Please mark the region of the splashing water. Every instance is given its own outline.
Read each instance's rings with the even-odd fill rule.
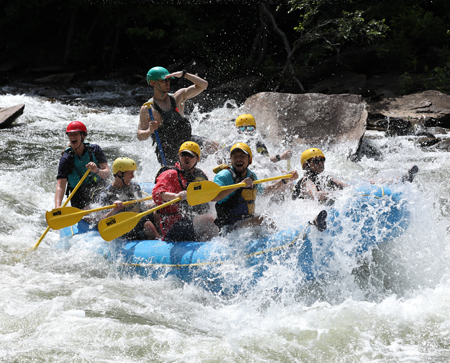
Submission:
[[[23,103],[27,106],[17,126],[1,131],[0,206],[0,362],[52,361],[69,362],[115,362],[218,361],[241,362],[430,361],[447,361],[450,356],[450,294],[448,233],[450,209],[448,181],[450,160],[446,153],[422,151],[407,137],[364,139],[363,149],[376,149],[378,157],[361,156],[360,162],[353,163],[336,151],[327,153],[326,171],[356,187],[368,179],[386,179],[398,177],[416,163],[420,171],[413,184],[396,185],[408,206],[411,222],[405,232],[358,258],[336,253],[345,249],[350,251],[357,246],[351,238],[338,237],[328,243],[327,248],[336,252],[335,257],[320,279],[308,284],[296,269],[295,254],[285,263],[273,263],[265,269],[263,276],[245,292],[225,295],[213,293],[194,284],[188,284],[169,276],[155,280],[122,273],[119,266],[92,252],[87,236],[75,236],[68,251],[51,247],[59,240],[59,232],[51,231],[36,251],[28,252],[46,228],[45,211],[53,208],[58,160],[67,143],[64,130],[70,120],[84,121],[89,131],[88,141],[101,145],[110,164],[118,156],[128,156],[138,161],[137,182],[152,182],[159,167],[151,143],[136,140],[138,113],[137,107],[96,106],[90,102],[68,105],[28,95],[1,95],[0,108]],[[312,202],[287,200],[282,204],[271,204],[269,198],[257,200],[257,212],[270,214],[281,230],[305,224],[323,208]],[[229,121],[241,113],[232,100],[220,108],[204,113],[196,106],[190,116],[195,133],[220,141],[227,137],[234,124]],[[251,283],[253,270],[225,263],[217,269],[231,286],[236,280]],[[90,99],[115,98],[121,89],[102,83],[89,95]],[[256,232],[247,230],[239,234],[232,234],[222,242],[239,246],[239,241],[251,240]],[[339,193],[335,209],[352,202],[354,187]],[[209,156],[198,165],[212,178],[215,156]],[[301,170],[299,158],[303,148],[293,146],[292,169]],[[266,142],[271,156],[286,150],[281,146]],[[343,221],[342,227],[350,237],[353,226]],[[261,170],[260,175],[274,176],[272,170]],[[118,95],[117,105],[127,94]]]

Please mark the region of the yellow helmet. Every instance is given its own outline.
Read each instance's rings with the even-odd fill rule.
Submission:
[[[324,158],[325,160],[325,156],[321,150],[317,148],[312,148],[305,150],[301,155],[301,164],[303,169],[305,169],[305,168],[307,161],[311,159],[312,158],[317,157],[319,156]]]
[[[121,157],[119,157],[114,161],[112,171],[113,171],[113,175],[116,175],[119,171],[121,172],[125,172],[131,170],[137,170],[137,165],[135,161],[129,158]]]
[[[191,141],[187,141],[182,144],[179,150],[179,154],[183,151],[185,151],[191,153],[193,156],[194,154],[198,157],[199,161],[201,156],[201,151],[199,145],[196,143]]]
[[[235,122],[236,127],[247,126],[254,126],[256,129],[256,122],[254,117],[250,114],[242,114],[244,115],[240,115],[236,120],[236,124]]]
[[[249,155],[249,166],[252,162],[252,153],[250,148],[247,144],[243,143],[237,143],[233,145],[230,151],[230,157],[234,150],[238,149]]]

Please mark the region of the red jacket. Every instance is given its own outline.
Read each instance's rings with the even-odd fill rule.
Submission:
[[[176,194],[186,189],[189,184],[179,163],[176,163],[174,169],[170,169],[163,172],[156,178],[156,184],[153,189],[152,194],[154,202],[159,206],[167,201],[162,201],[161,194],[162,193],[168,192]],[[191,213],[202,213],[200,208],[193,207],[189,207],[186,201],[178,202],[160,210],[161,218],[160,226],[164,238],[174,223],[187,216]],[[195,181],[208,180],[207,176],[199,169],[195,168],[194,173],[189,175],[190,180]],[[205,207],[198,206],[203,209]]]

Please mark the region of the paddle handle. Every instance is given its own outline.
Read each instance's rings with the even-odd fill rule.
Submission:
[[[160,153],[161,159],[164,166],[168,166],[167,165],[162,147],[161,141],[160,140],[159,135],[157,130],[155,130],[154,133],[159,151]],[[153,112],[152,114],[151,105],[154,103],[152,102],[147,102],[143,105],[147,107],[151,121],[154,121]]]
[[[262,179],[254,181],[253,180],[253,184],[258,184],[271,181],[283,179],[292,178],[293,176],[292,174],[288,174],[286,175],[279,176],[268,178]],[[242,183],[238,184],[234,186],[236,187]],[[245,183],[243,183],[244,185],[245,187]]]
[[[67,206],[68,202],[70,201],[73,196],[77,191],[84,181],[90,172],[92,170],[88,169],[87,170],[83,176],[73,190],[70,194],[65,202],[64,201],[63,207]]]
[[[86,215],[91,213],[100,211],[108,209],[116,208],[117,207],[115,204],[111,204],[113,205],[110,205],[93,209],[89,210],[83,210],[79,212],[74,213],[71,215],[76,215],[81,214]],[[152,195],[148,197],[140,199],[124,202],[123,203],[124,206],[127,205],[139,203],[144,201],[152,199]]]
[[[267,182],[275,180],[290,178],[292,177],[292,174],[288,174],[286,175],[278,176],[274,177],[257,180],[253,181],[253,184],[258,184]],[[248,185],[244,182],[241,182],[241,183],[225,186],[221,186],[220,189],[220,191],[238,188],[245,187]]]
[[[70,194],[65,202],[64,201],[63,207],[65,207],[76,192],[88,175],[90,171],[90,169],[88,169],[80,180],[76,186]],[[33,250],[36,250],[48,232],[50,228],[50,226],[47,227],[47,228],[41,236],[33,248]]]

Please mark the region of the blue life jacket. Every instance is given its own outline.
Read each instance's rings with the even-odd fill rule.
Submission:
[[[233,224],[239,221],[247,219],[254,216],[255,212],[255,203],[257,192],[257,185],[254,184],[252,188],[240,188],[235,191],[232,197],[222,203],[216,203],[215,205],[217,216],[215,223],[219,228],[224,226]],[[240,182],[245,178],[236,176],[235,172],[231,169],[227,169],[232,174],[235,185]],[[250,171],[250,178],[255,181],[257,179],[255,174]]]
[[[70,155],[70,159],[73,163],[72,172],[68,176],[68,189],[73,190],[81,179],[87,170],[86,165],[92,161],[98,166],[98,160],[96,156],[92,151],[90,144],[84,141],[84,146],[86,149],[86,151],[81,157],[76,154],[70,146],[64,151]],[[82,185],[87,185],[96,184],[101,178],[97,175],[93,173],[89,173],[88,177],[83,181]]]

